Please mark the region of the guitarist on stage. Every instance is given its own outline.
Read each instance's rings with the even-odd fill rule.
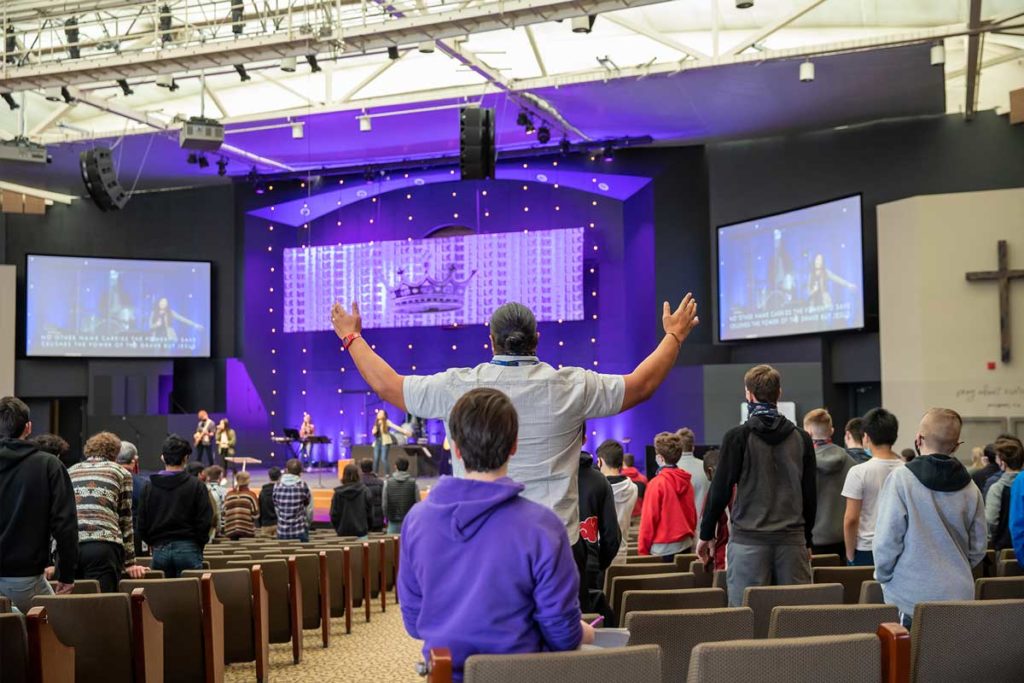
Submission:
[[[198,419],[198,423],[194,435],[194,444],[196,451],[196,461],[205,465],[214,465],[214,449],[216,425],[205,410],[200,410],[197,415]]]

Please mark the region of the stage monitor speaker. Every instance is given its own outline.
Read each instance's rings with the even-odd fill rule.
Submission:
[[[120,185],[112,162],[111,151],[104,147],[97,147],[80,153],[80,168],[83,181],[88,192],[99,208],[104,212],[118,210],[124,207],[128,200],[128,195]]]
[[[460,110],[460,166],[461,178],[465,180],[474,180],[494,178],[495,172],[495,157],[494,110],[490,108],[476,107],[465,107]]]

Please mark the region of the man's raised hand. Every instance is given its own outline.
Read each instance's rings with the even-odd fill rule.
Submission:
[[[687,294],[674,312],[671,310],[669,302],[665,301],[663,305],[663,327],[666,333],[674,335],[680,343],[684,341],[688,335],[700,322],[697,313],[697,304],[691,293]]]
[[[354,333],[361,333],[361,316],[359,306],[357,302],[352,302],[352,309],[350,314],[340,303],[335,302],[331,309],[331,322],[335,332],[339,338],[343,339],[347,336]]]

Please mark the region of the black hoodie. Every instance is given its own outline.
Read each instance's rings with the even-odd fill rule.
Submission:
[[[586,569],[589,576],[595,577],[610,565],[616,556],[621,542],[613,490],[606,476],[593,467],[592,455],[585,452],[581,454],[578,478],[580,519],[580,539],[586,543],[587,557]]]
[[[63,583],[73,583],[78,554],[78,524],[74,492],[68,473],[57,457],[39,450],[32,444],[18,439],[0,439],[0,577],[6,578],[40,576],[50,563],[51,536],[56,542],[55,579]]]
[[[140,496],[138,516],[139,535],[150,547],[156,547],[175,541],[193,541],[201,548],[208,542],[213,518],[213,511],[207,486],[197,478],[183,471],[154,474]]]
[[[731,513],[730,540],[740,544],[765,545],[810,543],[816,515],[816,461],[812,438],[782,415],[750,417],[746,423],[727,432],[722,441],[719,464],[712,481],[700,526],[700,538],[707,541],[715,538],[716,525],[731,500],[734,485],[736,493]]]
[[[363,482],[341,485],[334,489],[330,511],[330,517],[332,525],[339,536],[347,536],[362,537],[367,535],[373,520],[373,509],[370,492]]]

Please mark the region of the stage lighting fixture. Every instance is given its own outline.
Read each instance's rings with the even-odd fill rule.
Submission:
[[[251,77],[249,76],[245,67],[243,64],[237,64],[233,66],[240,78],[241,82],[245,82],[251,80]]]
[[[116,82],[118,86],[122,89],[124,95],[127,96],[134,94],[134,92],[126,79],[118,79]]]
[[[304,136],[304,122],[292,122],[291,125],[291,133],[292,139],[302,139]]]
[[[614,148],[611,144],[607,144],[603,147],[601,157],[604,162],[610,162],[614,161],[615,156],[615,152]]]
[[[525,132],[528,136],[534,134],[536,129],[532,120],[529,120],[525,127]]]
[[[322,71],[318,64],[317,58],[315,54],[310,54],[305,57],[310,67],[312,73],[316,73]]]
[[[516,121],[517,125],[525,127],[530,121],[529,114],[525,110],[521,110],[518,115]]]
[[[359,124],[359,128],[360,132],[372,132],[372,118],[367,115],[363,115],[358,117]]]
[[[571,27],[573,33],[586,34],[590,33],[596,19],[596,15],[588,15],[583,17],[576,17],[571,19]]]
[[[944,43],[940,41],[931,46],[930,53],[930,64],[933,66],[942,66],[945,62],[945,52]]]
[[[222,176],[226,175],[226,171],[228,163],[228,159],[222,157],[216,162],[217,168],[217,172],[218,176]]]
[[[187,157],[186,160],[188,164],[194,165],[198,163],[198,155],[194,152],[190,152]]]
[[[231,5],[231,10],[232,32],[236,35],[242,35],[244,28],[243,18],[244,14],[244,4],[243,0],[232,0]]]
[[[200,169],[204,169],[209,166],[209,162],[205,155],[199,155],[198,160],[198,165]]]
[[[754,7],[754,0],[735,0],[735,5],[737,9],[748,9]]]
[[[156,86],[166,88],[173,92],[179,88],[172,75],[160,75],[156,77]]]
[[[538,141],[542,144],[546,144],[550,141],[551,135],[549,128],[545,125],[542,125],[537,132],[537,137]]]
[[[65,22],[65,37],[67,42],[69,55],[71,59],[78,59],[80,56],[78,23],[76,18],[72,17]]]
[[[291,56],[289,57],[285,57],[280,60],[279,68],[283,71],[289,73],[294,73],[296,70],[296,57]]]
[[[432,54],[435,50],[435,45],[434,41],[429,40],[427,41],[423,41],[418,44],[418,52],[425,54]]]
[[[17,43],[17,39],[13,25],[9,24],[6,28],[5,33],[5,62],[12,64],[17,63],[17,58],[15,54],[18,48]]]
[[[53,102],[61,102],[63,99],[60,86],[51,86],[44,89],[44,95],[46,100]]]
[[[166,3],[160,7],[159,13],[158,26],[159,29],[161,42],[165,44],[171,41],[171,37],[170,33],[172,26],[172,16],[170,7]]]
[[[60,89],[61,95],[65,103],[70,104],[74,103],[75,99],[71,95],[67,87],[63,85]]]
[[[809,61],[805,61],[800,64],[799,71],[799,80],[802,82],[812,82],[815,78],[815,68],[813,62]]]
[[[568,155],[571,151],[571,144],[568,139],[563,137],[559,145],[560,151],[562,155]]]
[[[390,46],[387,48],[387,52],[389,59],[393,60],[397,60],[400,56],[399,49],[397,46]]]
[[[7,104],[12,111],[18,109],[19,105],[15,101],[13,97],[10,93],[2,93],[0,95]]]

